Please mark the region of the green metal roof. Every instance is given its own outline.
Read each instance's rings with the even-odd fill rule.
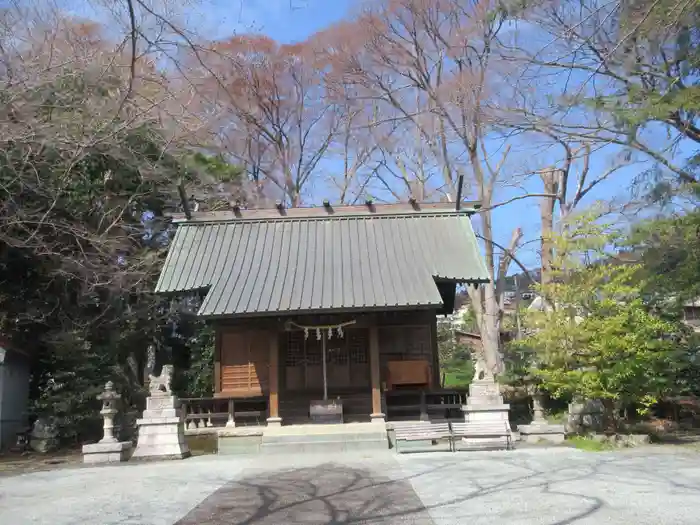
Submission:
[[[468,215],[433,211],[428,213],[331,216],[217,221],[188,221],[179,225],[156,288],[156,292],[174,292],[201,289],[209,289],[198,314],[207,317],[320,312],[442,306],[442,300],[435,281],[483,282],[489,279]]]

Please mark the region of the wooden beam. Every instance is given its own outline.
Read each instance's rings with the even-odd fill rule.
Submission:
[[[269,356],[269,375],[268,379],[269,385],[269,413],[268,424],[280,424],[281,420],[279,417],[279,334],[275,331],[270,331]]]
[[[372,402],[372,412],[371,417],[372,421],[383,422],[385,417],[382,411],[381,399],[380,370],[379,340],[378,327],[376,325],[369,327],[369,343],[371,380]]]

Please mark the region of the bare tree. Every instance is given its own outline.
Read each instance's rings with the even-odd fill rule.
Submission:
[[[378,124],[378,116],[376,106],[353,103],[352,99],[344,91],[343,98],[338,104],[338,127],[335,139],[329,149],[330,157],[339,159],[342,163],[342,174],[333,174],[329,177],[332,187],[336,189],[338,202],[345,204],[353,204],[363,197],[376,197],[372,191],[375,178],[379,176],[386,163],[386,157],[391,154],[395,140],[394,134],[396,127],[394,122]]]
[[[527,19],[527,24],[506,55],[512,61],[523,65],[521,78],[523,101],[520,113],[532,127],[572,142],[580,142],[597,146],[610,146],[636,152],[664,167],[681,183],[696,183],[698,178],[688,167],[678,163],[676,156],[683,143],[695,149],[700,143],[700,130],[698,122],[698,106],[693,97],[697,67],[697,42],[692,33],[698,19],[697,6],[692,2],[627,2],[590,0],[580,3],[542,2],[517,15]],[[666,127],[667,139],[650,138],[653,125]],[[550,82],[555,77],[562,82]]]
[[[189,78],[193,79],[199,94],[203,95],[201,111],[203,120],[210,113],[210,130],[220,144],[222,150],[247,166],[260,184],[271,185],[281,191],[289,206],[299,206],[313,182],[315,170],[330,147],[338,126],[338,116],[333,103],[327,96],[320,57],[313,47],[302,45],[279,45],[267,37],[247,35],[212,43],[195,57],[190,57]]]
[[[495,243],[492,212],[498,186],[505,178],[504,167],[510,150],[506,144],[495,157],[486,145],[494,143],[490,131],[493,125],[487,102],[497,96],[493,88],[498,77],[498,70],[494,62],[498,36],[503,29],[504,18],[484,3],[466,3],[457,1],[400,0],[383,2],[372,6],[353,23],[344,23],[332,29],[340,41],[332,63],[333,73],[355,89],[354,99],[377,105],[382,116],[381,122],[394,121],[403,140],[394,146],[400,151],[413,151],[415,163],[408,162],[412,155],[399,155],[387,161],[376,177],[392,195],[398,196],[402,185],[422,197],[456,201],[460,176],[467,181],[464,197],[478,199],[484,207],[477,220],[492,281],[477,289],[470,287],[470,296],[480,326],[488,367],[498,374],[502,368],[499,352],[499,329],[503,312],[499,295],[503,293],[506,273],[522,235],[517,227],[507,248]]]

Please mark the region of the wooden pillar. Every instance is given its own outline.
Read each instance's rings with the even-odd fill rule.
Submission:
[[[268,379],[269,385],[269,413],[267,421],[268,426],[281,426],[281,419],[279,416],[279,337],[277,332],[273,331],[270,335],[269,350],[269,375]]]
[[[214,393],[215,395],[221,392],[221,371],[222,349],[222,339],[221,328],[217,326],[215,329],[215,345],[214,368]]]
[[[382,412],[381,400],[380,373],[380,360],[378,328],[376,325],[369,328],[369,344],[371,381],[372,401],[372,409],[371,420],[382,423],[385,421],[385,416]]]
[[[427,321],[430,323],[432,360],[430,381],[431,380],[430,388],[442,388],[440,365],[438,346],[437,311],[430,311],[430,317]]]
[[[227,427],[235,427],[235,408],[234,399],[229,397],[227,405],[228,416],[228,420],[226,424]]]

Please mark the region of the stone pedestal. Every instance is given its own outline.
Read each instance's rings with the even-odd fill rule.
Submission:
[[[546,422],[542,423],[533,421],[531,424],[523,425],[518,425],[518,431],[520,432],[521,440],[527,443],[538,443],[545,442],[555,444],[560,444],[564,442],[566,433],[564,425],[550,424]]]
[[[130,451],[132,446],[132,442],[108,442],[106,443],[101,441],[95,444],[90,444],[82,446],[83,458],[83,462],[86,464],[111,463],[116,463],[128,460]]]
[[[554,444],[560,444],[564,442],[565,438],[565,425],[549,424],[544,416],[544,409],[542,403],[542,393],[535,393],[533,396],[533,421],[527,425],[519,425],[518,428],[522,441],[529,443],[535,443],[546,442]]]
[[[386,417],[384,413],[374,413],[370,414],[370,419],[372,423],[383,424],[387,423],[386,422]]]
[[[467,437],[462,439],[462,448],[476,448],[505,449],[508,445],[508,438],[506,432],[510,433],[509,420],[509,404],[504,403],[497,384],[492,378],[476,379],[470,384],[468,402],[462,408],[467,426],[467,434],[471,430],[476,434],[486,434],[491,431],[503,434],[502,437],[491,436],[487,437]]]
[[[270,417],[266,420],[268,428],[269,427],[281,427],[282,425],[282,419],[279,417]]]
[[[177,398],[169,393],[152,393],[147,400],[147,407],[141,419],[137,420],[139,431],[137,446],[132,457],[136,459],[180,459],[188,457],[190,453],[184,438],[184,420],[182,416]]]

